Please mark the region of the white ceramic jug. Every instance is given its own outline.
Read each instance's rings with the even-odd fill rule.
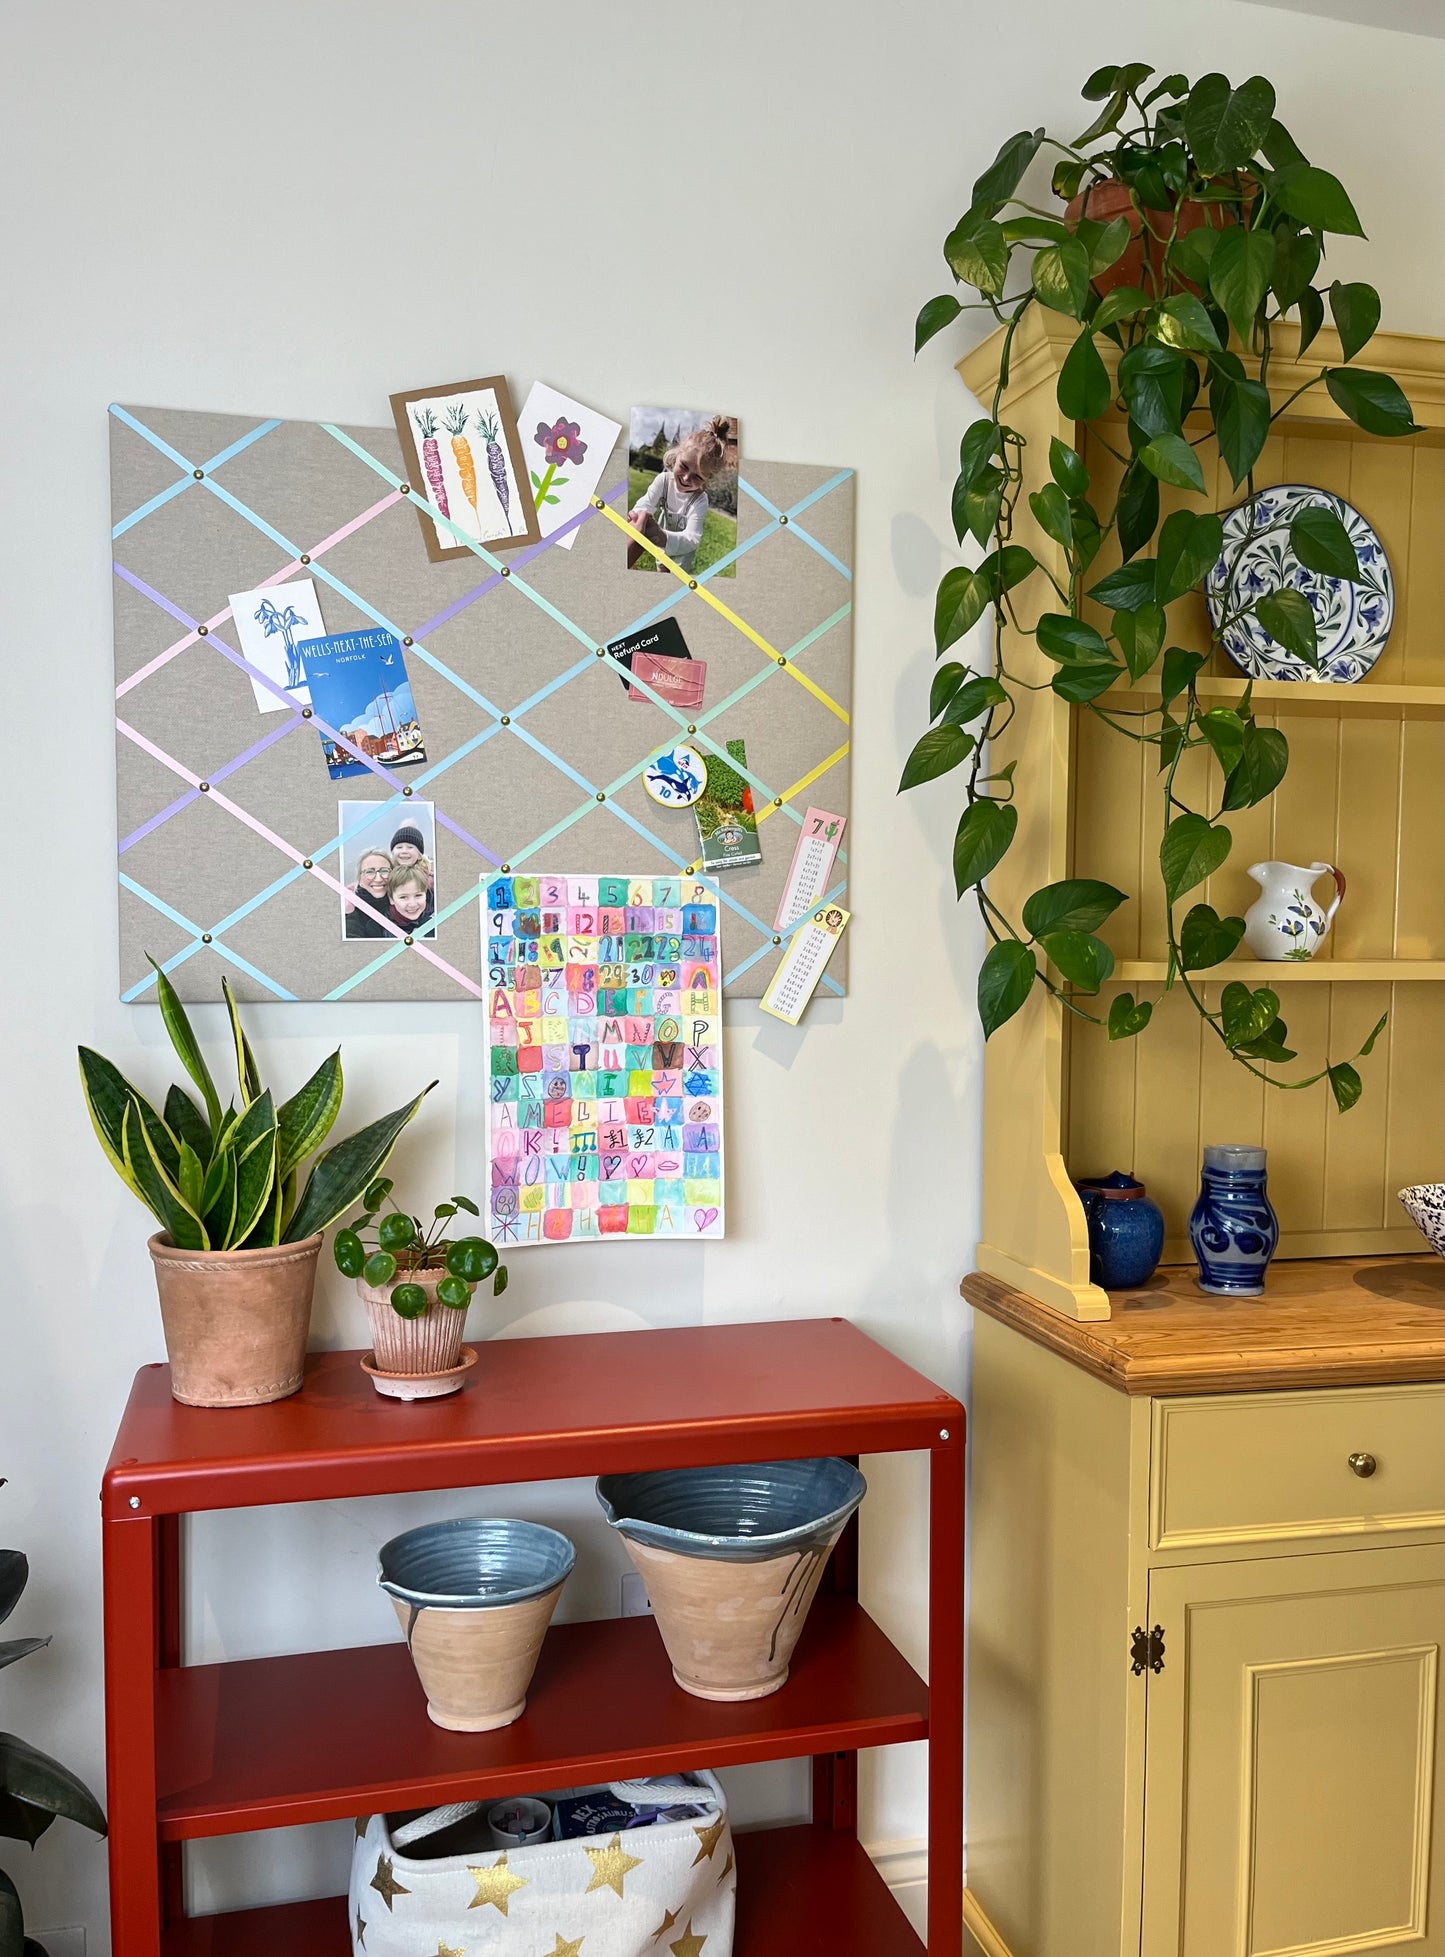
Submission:
[[[1320,861],[1305,867],[1278,861],[1266,861],[1252,866],[1247,873],[1261,885],[1261,895],[1245,913],[1245,943],[1257,959],[1271,961],[1312,959],[1327,934],[1345,892],[1346,880],[1338,868]],[[1333,877],[1337,890],[1326,911],[1321,909],[1311,897],[1312,885],[1325,874]]]

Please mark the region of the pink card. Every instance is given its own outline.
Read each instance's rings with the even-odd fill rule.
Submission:
[[[644,681],[667,702],[685,710],[695,710],[703,705],[707,666],[704,661],[660,655],[639,650],[632,657],[631,672],[634,679]],[[637,687],[629,685],[628,698],[647,701],[648,696]]]

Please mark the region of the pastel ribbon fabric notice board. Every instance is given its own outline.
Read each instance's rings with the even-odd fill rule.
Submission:
[[[623,861],[635,875],[685,876],[700,857],[695,813],[658,806],[640,780],[649,758],[680,741],[726,761],[729,741],[742,741],[763,861],[715,877],[725,994],[760,998],[788,936],[772,928],[807,807],[848,811],[854,477],[851,470],[742,460],[736,550],[697,579],[627,569],[625,451],[616,453],[591,504],[562,533],[499,556],[473,544],[462,561],[431,563],[393,431],[120,406],[111,410],[121,997],[154,999],[148,953],[164,965],[184,1000],[214,1000],[224,972],[240,998],[395,1001],[484,997],[485,887],[497,873],[595,874]],[[703,705],[679,704],[632,678],[607,645],[666,617],[707,673]],[[286,690],[313,635],[324,688]],[[412,868],[419,855],[434,881],[385,890],[387,869]],[[847,853],[839,851],[826,897],[847,903]],[[847,988],[842,945],[822,982],[825,993]]]

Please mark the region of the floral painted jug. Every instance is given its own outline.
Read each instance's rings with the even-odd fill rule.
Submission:
[[[1302,961],[1312,958],[1325,938],[1345,892],[1346,880],[1338,868],[1320,861],[1304,867],[1280,861],[1266,861],[1252,866],[1247,873],[1261,885],[1261,895],[1245,913],[1245,942],[1256,958],[1267,961]],[[1311,896],[1312,886],[1324,875],[1333,877],[1337,891],[1327,909],[1321,909]]]

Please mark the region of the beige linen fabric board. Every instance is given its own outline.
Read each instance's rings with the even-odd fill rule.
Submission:
[[[693,724],[704,755],[744,739],[764,861],[719,876],[726,994],[760,998],[778,959],[772,925],[806,807],[848,814],[853,472],[748,459],[743,441],[735,576],[703,581],[755,638],[669,574],[626,570],[626,537],[596,509],[583,516],[570,551],[547,543],[485,559],[439,565],[429,562],[416,509],[398,493],[402,457],[392,430],[117,406],[111,412],[121,997],[154,1000],[147,952],[166,965],[183,1000],[215,999],[223,971],[240,998],[403,1000],[481,997],[480,893],[490,872],[678,874],[700,856],[692,811],[658,808],[634,770]],[[384,626],[401,637],[428,758],[423,766],[332,781],[314,724],[293,711],[259,712],[229,610],[229,595],[311,577],[328,634]],[[387,801],[405,785],[436,807],[437,929],[410,947],[341,937],[340,863],[337,802]],[[658,615],[677,619],[693,657],[708,665],[704,706],[688,714],[629,698],[616,665],[595,650]],[[599,490],[616,510],[625,508],[625,433]],[[845,989],[846,941],[831,961],[824,990]],[[836,900],[846,903],[846,851],[832,873]]]

